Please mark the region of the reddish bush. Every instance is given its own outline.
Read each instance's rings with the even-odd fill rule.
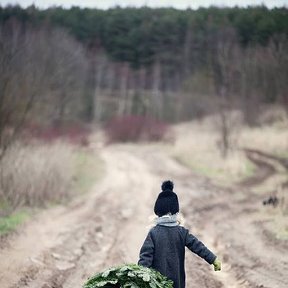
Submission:
[[[90,133],[90,129],[88,127],[81,125],[59,126],[61,127],[51,126],[47,127],[43,127],[34,124],[30,124],[30,125],[25,127],[25,132],[23,133],[27,136],[32,137],[45,142],[53,142],[60,139],[65,139],[74,144],[83,146],[87,146],[89,143],[88,137]]]
[[[152,118],[148,117],[132,115],[117,117],[113,118],[106,124],[105,128],[106,136],[107,134],[108,143],[119,142],[127,142],[150,141],[159,141],[164,140],[166,136],[169,129],[167,124]]]

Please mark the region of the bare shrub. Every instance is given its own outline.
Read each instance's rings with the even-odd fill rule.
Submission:
[[[169,128],[167,124],[149,117],[142,116],[128,115],[130,116],[117,117],[113,118],[106,124],[105,129],[106,134],[108,139],[108,143],[119,142],[126,142],[149,141],[159,141],[164,140],[168,133]]]
[[[10,212],[21,206],[44,206],[49,202],[57,202],[66,199],[69,195],[70,187],[73,174],[73,155],[75,151],[69,145],[65,145],[60,143],[56,143],[52,145],[44,145],[40,146],[36,144],[27,146],[18,143],[9,148],[2,160],[0,170],[1,183],[0,190],[0,202],[3,208],[2,214]]]
[[[25,129],[22,134],[23,138],[28,138],[28,143],[30,138],[36,139],[45,143],[53,143],[58,140],[64,140],[62,139],[68,140],[71,144],[83,146],[88,146],[89,142],[89,137],[91,130],[87,125],[81,124],[67,125],[55,126],[56,125],[44,127],[39,125],[30,123],[30,124],[25,126]]]

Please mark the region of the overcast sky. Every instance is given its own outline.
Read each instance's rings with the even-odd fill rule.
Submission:
[[[46,8],[50,6],[60,6],[67,7],[75,6],[86,7],[91,7],[105,9],[118,5],[122,7],[131,6],[137,7],[146,5],[152,7],[173,7],[183,9],[190,7],[194,9],[200,7],[200,6],[205,7],[213,5],[220,6],[236,6],[259,5],[263,4],[270,8],[277,6],[284,6],[288,7],[288,0],[191,0],[172,0],[174,1],[168,0],[0,0],[1,5],[5,6],[8,4],[19,4],[23,7],[27,7],[34,3],[38,7],[42,8]]]

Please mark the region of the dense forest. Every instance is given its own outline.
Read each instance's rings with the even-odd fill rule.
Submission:
[[[243,8],[219,8],[215,7],[181,10],[170,8],[123,8],[117,7],[107,10],[53,7],[42,11],[32,6],[25,9],[18,6],[0,7],[0,146],[6,139],[3,134],[16,130],[25,122],[49,125],[59,125],[68,121],[77,122],[95,121],[100,123],[115,116],[132,115],[147,115],[164,121],[173,122],[184,121],[212,113],[220,113],[224,126],[227,121],[225,111],[239,108],[243,113],[245,122],[249,125],[257,125],[257,120],[262,106],[268,103],[279,103],[288,109],[288,9],[284,7],[271,10],[263,6]]]

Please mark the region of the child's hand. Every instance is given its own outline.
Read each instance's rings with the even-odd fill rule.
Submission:
[[[213,261],[214,271],[221,271],[221,262],[216,258],[214,262]]]

